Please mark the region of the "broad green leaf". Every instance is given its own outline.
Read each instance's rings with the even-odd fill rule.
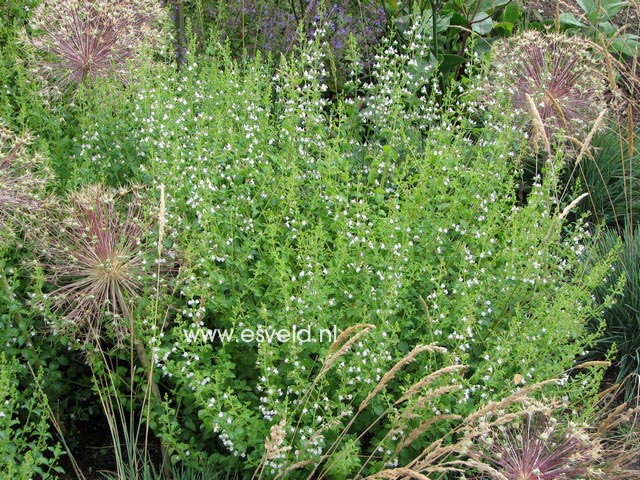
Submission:
[[[627,1],[617,1],[611,2],[604,0],[601,3],[601,8],[605,10],[608,17],[612,17],[619,13],[623,8],[630,3]]]
[[[439,65],[439,71],[446,72],[452,70],[456,67],[464,62],[465,60],[464,58],[458,55],[448,54],[439,55],[440,64]]]
[[[452,15],[450,22],[451,25],[455,25],[467,27],[469,23],[468,19],[464,16],[458,12],[453,12]]]
[[[512,3],[512,0],[482,0],[476,9],[479,11],[490,11],[502,6]]]
[[[518,21],[522,13],[522,11],[519,6],[512,3],[505,7],[502,17],[502,22],[508,22],[514,24]]]
[[[611,47],[618,53],[631,57],[640,55],[640,38],[638,35],[628,34],[623,34],[618,37],[612,42]]]
[[[575,17],[573,13],[564,12],[560,14],[559,19],[561,25],[565,26],[582,28],[587,26]]]
[[[514,26],[515,25],[511,22],[507,22],[503,21],[504,22],[499,22],[494,24],[493,29],[497,30],[501,29],[507,31],[508,33],[512,33]]]
[[[475,32],[481,35],[485,35],[490,33],[493,28],[493,21],[489,14],[483,11],[476,14],[472,22],[471,27]]]
[[[384,5],[387,12],[393,16],[397,16],[399,12],[399,9],[398,4],[396,0],[384,0]]]
[[[606,36],[611,37],[615,34],[618,29],[619,28],[610,22],[606,21],[607,22],[602,22],[598,24],[598,27],[600,31],[606,35]]]
[[[399,158],[398,152],[391,146],[389,145],[385,145],[382,147],[385,155],[386,156],[392,160],[395,161]]]
[[[448,14],[446,15],[442,15],[438,16],[436,24],[438,33],[446,32],[451,24],[452,14]],[[429,23],[431,26],[431,21]]]
[[[578,4],[587,15],[591,14],[592,12],[597,11],[595,2],[592,0],[575,0]]]

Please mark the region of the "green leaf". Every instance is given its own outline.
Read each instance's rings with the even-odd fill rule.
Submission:
[[[595,11],[597,12],[595,2],[592,0],[577,0],[578,5],[581,7],[584,12],[588,15]]]
[[[193,420],[188,417],[185,417],[184,420],[184,424],[186,428],[193,432],[197,431],[196,430],[196,426]]]
[[[439,56],[440,63],[439,65],[439,69],[441,72],[445,72],[449,71],[453,69],[464,62],[464,58],[458,55],[450,54],[443,54]]]
[[[384,406],[377,402],[373,404],[373,412],[377,415],[379,416],[383,414],[385,410]]]
[[[502,17],[502,22],[509,22],[514,24],[520,19],[522,12],[521,8],[516,5],[512,3],[505,7]]]
[[[448,14],[446,15],[439,15],[437,18],[436,26],[437,28],[437,32],[440,33],[446,32],[449,28],[451,24],[451,20],[453,16],[452,14]],[[428,25],[431,25],[430,21]]]
[[[392,146],[388,145],[384,145],[382,148],[384,153],[386,157],[390,158],[392,161],[396,161],[399,157],[398,153]]]
[[[508,33],[512,33],[514,26],[514,24],[510,22],[499,22],[495,24],[493,29],[496,30],[502,29],[507,31]]]
[[[491,11],[497,9],[497,8],[511,3],[513,0],[482,0],[477,8],[480,11]]]
[[[612,23],[607,21],[608,22],[602,22],[598,24],[598,29],[606,35],[606,36],[611,37],[615,34],[618,29],[618,27],[613,24]]]
[[[573,13],[566,12],[560,14],[559,18],[560,24],[565,26],[582,28],[587,26],[575,17]]]
[[[612,42],[611,47],[614,51],[620,54],[632,57],[640,55],[640,38],[638,35],[628,34],[623,34],[618,37]]]
[[[400,10],[398,6],[398,4],[396,0],[384,0],[384,6],[387,12],[394,17],[397,16]]]
[[[491,32],[493,28],[494,24],[492,19],[488,13],[483,11],[476,14],[471,24],[472,30],[481,35],[485,35]]]
[[[606,15],[610,18],[614,16],[619,13],[619,12],[630,3],[627,1],[618,1],[610,3],[606,0],[601,2],[600,7],[606,11]]]
[[[463,16],[461,13],[457,12],[453,12],[451,15],[450,25],[464,26],[468,26],[469,23],[467,17]]]

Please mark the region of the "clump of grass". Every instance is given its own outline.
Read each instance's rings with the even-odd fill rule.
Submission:
[[[640,130],[632,134],[630,142],[617,132],[607,131],[599,134],[594,137],[590,154],[576,168],[578,177],[582,180],[584,187],[590,194],[590,199],[583,206],[592,211],[594,223],[603,223],[612,228],[616,229],[619,234],[623,236],[626,223],[634,227],[637,223],[637,212],[639,205],[640,180],[636,173],[640,161],[640,157],[633,147],[633,140],[640,138]]]
[[[591,434],[602,446],[602,455],[600,466],[604,478],[613,478],[617,480],[631,480],[640,478],[640,431],[638,427],[640,416],[640,405],[634,403],[633,399],[627,402],[621,402],[622,392],[629,389],[627,385],[632,377],[628,377],[622,381],[599,393],[599,400],[596,406],[596,414],[591,423]],[[638,394],[636,381],[636,398]]]
[[[147,293],[151,292],[156,298],[149,317],[142,324],[149,325],[151,331],[158,332],[159,294],[162,284],[166,205],[162,186],[157,217],[158,236],[155,244],[148,237],[155,220],[145,203],[146,197],[139,187],[115,190],[99,185],[89,185],[72,194],[66,206],[59,205],[50,211],[39,243],[46,280],[57,288],[50,294],[55,315],[54,329],[70,336],[85,353],[92,372],[92,379],[112,435],[118,478],[134,478],[143,471],[151,475],[149,452],[149,433],[152,402],[162,403],[161,393],[153,373],[154,366],[142,341],[143,336],[135,319],[147,312],[140,308],[134,311]],[[114,344],[121,354],[128,349],[131,372],[125,395],[117,369],[113,367],[114,353],[109,347]],[[170,477],[170,468],[164,447],[161,443],[165,479]],[[144,377],[136,375],[136,362],[144,370]]]
[[[623,383],[626,400],[638,399],[638,389],[640,385],[640,325],[639,321],[640,295],[640,228],[626,224],[623,233],[624,243],[616,230],[610,228],[603,231],[595,243],[592,254],[594,259],[600,256],[606,251],[622,244],[613,263],[610,283],[624,282],[624,289],[621,296],[605,312],[606,324],[605,329],[590,353],[590,357],[602,358],[613,353],[615,361],[616,373],[616,382]],[[596,298],[603,298],[605,285],[600,285],[595,292]]]

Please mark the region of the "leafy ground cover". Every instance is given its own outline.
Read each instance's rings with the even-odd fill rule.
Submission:
[[[603,2],[601,11],[583,1],[584,19],[556,8],[556,17],[536,18],[517,2],[228,2],[8,2],[0,10],[0,122],[0,313],[2,408],[0,412],[1,473],[19,478],[309,478],[530,479],[637,478],[638,346],[637,312],[635,96],[638,37],[617,24],[619,6]]]

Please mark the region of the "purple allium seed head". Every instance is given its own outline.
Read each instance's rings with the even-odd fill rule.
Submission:
[[[488,90],[492,92],[509,92],[513,106],[524,112],[528,112],[527,95],[532,98],[543,122],[549,141],[559,131],[574,136],[588,128],[605,108],[606,75],[604,66],[590,51],[588,42],[578,37],[570,37],[560,34],[544,34],[534,31],[527,31],[522,34],[496,43],[493,50],[494,60],[492,67],[493,73]]]
[[[469,450],[469,455],[477,461],[488,464],[504,477],[516,480],[553,480],[583,478],[591,471],[597,463],[599,454],[597,442],[591,439],[586,430],[573,424],[567,425],[555,419],[553,409],[542,408],[524,412],[522,416],[511,424],[495,426],[489,423],[490,427]]]
[[[145,57],[147,49],[157,49],[163,45],[163,25],[166,20],[166,14],[160,2],[155,0],[130,0],[124,1],[102,0],[54,0],[41,3],[34,11],[30,23],[30,33],[23,31],[21,37],[30,54],[33,73],[48,86],[48,92],[58,92],[66,90],[86,81],[102,77],[116,77],[126,82],[131,74],[128,63],[138,61]]]
[[[52,295],[55,310],[61,319],[59,328],[84,342],[91,342],[106,333],[118,343],[124,339],[133,303],[142,293],[146,280],[152,279],[153,275],[147,268],[145,258],[153,250],[144,239],[150,223],[142,207],[142,198],[136,190],[126,191],[114,191],[98,185],[90,185],[72,195],[68,206],[49,219],[45,242],[42,249],[46,280],[56,287]]]

